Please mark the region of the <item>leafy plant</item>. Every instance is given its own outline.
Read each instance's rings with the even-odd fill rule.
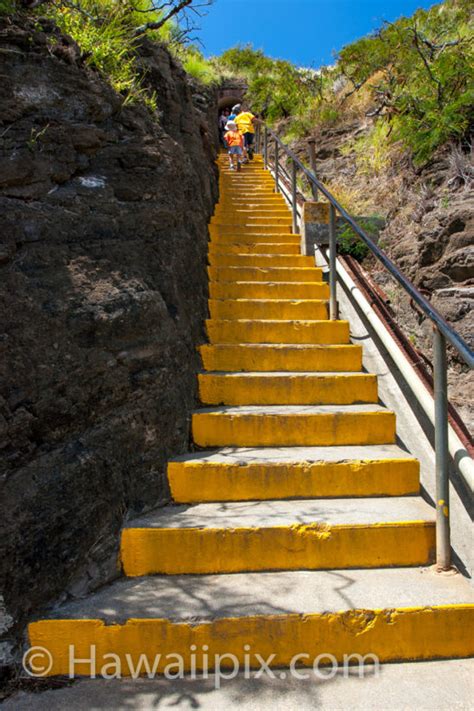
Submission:
[[[361,263],[371,250],[353,231],[349,225],[343,225],[338,231],[337,241],[338,247],[338,253],[342,255],[350,255]],[[380,221],[378,217],[374,216],[356,220],[360,226],[367,234],[371,239],[376,240],[380,229]]]
[[[100,3],[95,0],[82,0],[81,12],[74,7],[65,6],[58,8],[52,6],[50,11],[61,30],[70,35],[79,45],[87,58],[86,62],[107,76],[115,90],[124,96],[124,103],[143,102],[152,110],[156,110],[156,98],[144,88],[143,79],[138,67],[135,49],[137,43],[132,33],[136,23],[135,15],[127,9],[111,0],[104,0]]]
[[[218,76],[211,62],[205,59],[197,49],[193,47],[185,51],[182,56],[182,60],[183,66],[187,73],[205,85],[212,85],[218,81]]]
[[[340,150],[343,155],[355,154],[358,170],[362,173],[372,173],[378,174],[384,171],[388,166],[390,162],[390,154],[391,144],[389,136],[390,132],[390,128],[386,122],[378,121],[367,134],[353,140],[345,144]]]
[[[397,144],[412,154],[415,164],[427,162],[438,147],[452,141],[461,142],[469,135],[474,99],[474,48],[472,32],[472,4],[467,0],[448,0],[427,10],[418,10],[413,16],[384,24],[378,31],[342,48],[335,65],[316,71],[298,68],[289,62],[272,59],[248,45],[235,47],[225,52],[217,61],[220,67],[244,79],[248,85],[248,98],[255,111],[263,114],[270,123],[285,119],[286,140],[298,139],[311,132],[312,126],[336,124],[340,119],[352,115],[357,119],[373,118],[373,127],[370,133],[354,142],[347,150],[355,155],[360,170],[373,173],[382,172],[390,162],[391,146]]]
[[[43,136],[44,136],[47,131],[49,127],[49,122],[46,126],[41,129],[37,129],[33,128],[31,130],[29,139],[27,141],[27,147],[29,151],[33,153],[36,152]]]
[[[15,1],[13,0],[0,0],[0,15],[5,14],[11,14],[15,9]]]
[[[245,79],[248,85],[247,98],[256,112],[264,115],[270,123],[285,118],[305,115],[305,109],[315,96],[319,80],[316,73],[311,70],[298,68],[290,62],[282,60],[276,60],[265,56],[261,50],[256,50],[250,45],[235,47],[223,53],[217,60],[219,67]]]
[[[152,39],[166,42],[175,55],[188,64],[190,73],[206,83],[210,83],[212,70],[210,65],[195,48],[187,46],[194,26],[186,12],[193,10],[197,15],[201,12],[200,8],[210,5],[214,0],[36,0],[32,11],[38,16],[46,15],[54,19],[61,30],[73,38],[81,48],[87,64],[106,76],[115,90],[123,96],[124,104],[141,102],[155,113],[157,107],[156,96],[146,85],[146,77],[137,54],[137,44],[145,33]],[[0,0],[0,12],[13,12],[16,7],[24,7],[29,0]]]
[[[448,0],[443,4],[434,6],[428,10],[418,10],[411,18],[402,18],[394,23],[385,23],[379,31],[344,48],[339,55],[339,65],[343,74],[352,86],[351,94],[364,88],[371,94],[375,107],[373,113],[389,130],[386,134],[387,139],[399,140],[412,151],[416,163],[420,164],[428,160],[436,148],[449,140],[462,138],[469,130],[470,112],[474,99],[474,55],[472,33],[470,29],[471,8],[466,0]]]

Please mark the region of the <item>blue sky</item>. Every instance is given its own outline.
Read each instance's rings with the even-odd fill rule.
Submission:
[[[394,20],[403,15],[411,15],[418,7],[427,8],[435,3],[421,0],[216,0],[214,5],[209,8],[208,15],[199,20],[201,29],[198,34],[204,46],[204,54],[208,56],[220,53],[224,50],[239,43],[245,44],[249,42],[270,56],[290,60],[299,65],[318,67],[323,64],[331,64],[333,53],[352,41],[379,27],[383,20]]]

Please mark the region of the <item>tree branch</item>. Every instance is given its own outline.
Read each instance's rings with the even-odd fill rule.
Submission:
[[[164,26],[168,21],[192,4],[193,0],[182,0],[170,10],[170,11],[158,20],[149,22],[142,25],[135,29],[133,36],[140,36],[150,30],[157,30]]]

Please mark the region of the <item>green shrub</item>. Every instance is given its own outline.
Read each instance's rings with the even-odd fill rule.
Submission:
[[[285,143],[289,143],[302,138],[310,132],[314,122],[310,116],[304,116],[302,117],[297,117],[291,121],[289,126],[282,138]]]
[[[314,97],[317,80],[315,73],[309,70],[299,69],[289,61],[267,58],[261,50],[254,50],[251,45],[235,47],[223,53],[216,61],[223,70],[234,72],[236,76],[244,79],[248,85],[247,98],[255,112],[263,114],[267,120],[271,123],[283,118],[306,115],[305,109]]]
[[[337,241],[339,255],[350,255],[361,263],[370,252],[369,247],[357,236],[349,225],[345,224],[338,230]],[[376,216],[360,219],[356,221],[372,240],[376,241],[380,228],[380,219]]]
[[[16,5],[15,0],[0,0],[0,15],[5,14],[10,14],[14,12],[16,8],[15,7]]]
[[[205,85],[211,85],[217,82],[218,76],[216,71],[211,62],[207,61],[197,50],[193,49],[184,52],[182,59],[183,66],[187,73]]]
[[[390,131],[390,127],[386,122],[378,121],[372,128],[369,133],[347,143],[342,147],[341,152],[344,155],[355,154],[358,169],[361,173],[370,174],[378,174],[384,171],[388,166],[390,162],[390,155],[391,141],[389,137]]]
[[[316,72],[299,68],[286,61],[271,59],[249,45],[233,47],[217,59],[221,67],[246,80],[249,88],[247,96],[256,112],[261,112],[270,123],[289,118],[285,125],[287,140],[294,140],[310,132],[313,126],[336,123],[350,114],[351,106],[362,116],[368,111],[375,117],[374,127],[370,135],[361,138],[348,147],[348,152],[355,152],[360,169],[369,172],[382,172],[390,161],[390,146],[397,141],[410,151],[416,164],[427,162],[438,147],[452,140],[461,140],[468,136],[474,101],[474,49],[471,26],[472,3],[467,0],[447,0],[426,10],[418,10],[411,17],[384,24],[380,30],[343,48],[338,56],[336,65]]]
[[[434,6],[428,10],[418,10],[411,18],[402,18],[394,23],[386,23],[381,30],[346,47],[339,53],[339,64],[343,73],[357,92],[363,86],[368,87],[380,115],[379,121],[391,129],[390,140],[401,140],[412,152],[416,163],[420,164],[428,160],[439,146],[452,139],[459,139],[467,135],[474,96],[474,54],[470,23],[471,9],[467,0],[448,0],[443,4]]]
[[[133,35],[134,29],[143,22],[143,16],[137,11],[141,8],[138,0],[135,5],[136,10],[131,10],[129,3],[118,3],[113,0],[81,0],[81,8],[90,16],[86,16],[73,5],[53,5],[47,10],[61,30],[72,37],[76,41],[87,58],[86,62],[107,77],[114,89],[124,97],[124,104],[141,102],[148,106],[152,111],[156,111],[156,96],[145,87],[142,74],[138,65],[136,51],[136,40]]]
[[[326,124],[335,124],[340,117],[340,111],[333,106],[322,103],[318,112],[317,113],[317,123]]]

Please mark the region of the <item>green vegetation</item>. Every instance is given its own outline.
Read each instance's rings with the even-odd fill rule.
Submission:
[[[217,66],[246,80],[249,87],[248,98],[255,111],[263,114],[271,124],[286,118],[284,139],[293,140],[306,136],[314,126],[336,124],[347,117],[372,118],[375,125],[370,133],[347,147],[348,152],[355,152],[360,169],[380,172],[389,164],[390,146],[397,142],[410,151],[416,163],[420,164],[428,160],[438,147],[451,140],[460,140],[468,135],[470,110],[474,102],[474,52],[471,26],[472,12],[469,0],[447,0],[443,4],[417,11],[412,17],[385,24],[379,31],[343,48],[336,59],[336,65],[316,71],[298,68],[286,61],[272,59],[249,46],[239,46],[224,53],[217,61]]]
[[[180,0],[172,0],[164,5],[164,10],[153,10],[153,0],[83,0],[77,2],[71,0],[57,0],[39,5],[30,15],[38,17],[47,16],[54,20],[60,29],[74,39],[82,50],[86,63],[107,77],[114,89],[123,96],[124,104],[141,102],[154,112],[157,108],[156,95],[147,87],[146,73],[140,63],[137,46],[145,32],[150,39],[165,43],[173,54],[179,59],[190,74],[204,83],[212,83],[215,72],[196,48],[186,43],[193,25],[185,22],[184,27],[179,24],[179,18],[196,0],[185,3]],[[0,0],[0,13],[12,13],[22,7],[18,0]],[[212,0],[201,0],[200,7],[207,4]]]
[[[192,47],[181,48],[181,50],[176,52],[177,56],[181,59],[184,68],[188,74],[205,85],[210,85],[218,83],[218,75],[216,69],[210,61],[206,60],[196,47],[190,46]]]
[[[220,69],[242,78],[247,82],[249,87],[247,97],[254,111],[265,114],[270,123],[282,118],[295,117],[302,117],[304,108],[307,102],[312,100],[317,93],[317,88],[320,80],[314,71],[303,69],[299,69],[289,62],[282,60],[276,60],[266,57],[261,50],[255,50],[249,45],[226,50],[217,60],[217,64]]]
[[[412,152],[417,163],[425,162],[438,147],[450,139],[460,139],[467,134],[469,126],[469,112],[474,102],[474,86],[473,81],[474,53],[472,29],[470,25],[472,6],[465,0],[448,0],[426,11],[418,10],[411,18],[403,18],[394,23],[386,23],[381,30],[346,47],[340,52],[338,65],[342,74],[357,92],[365,86],[376,107],[374,111],[390,128],[390,140],[401,140]]]
[[[0,0],[0,15],[3,14],[8,14],[12,13],[15,9],[15,0]]]
[[[87,63],[107,76],[113,87],[124,96],[124,103],[142,101],[153,110],[156,108],[156,97],[143,86],[143,77],[138,67],[135,50],[137,40],[133,33],[136,27],[143,23],[143,16],[139,13],[140,5],[139,1],[135,6],[137,10],[131,10],[129,3],[117,3],[112,0],[81,0],[81,12],[74,6],[59,7],[52,5],[49,9],[50,15],[54,18],[61,30],[70,35],[78,44],[87,57]]]
[[[338,232],[337,243],[338,241],[338,253],[342,255],[350,255],[360,262],[369,254],[369,249],[365,243],[355,234],[349,225],[344,225]],[[380,230],[380,220],[377,215],[373,217],[363,218],[358,218],[358,224],[367,234],[373,241],[376,241]]]
[[[143,102],[153,110],[157,100],[146,87],[146,77],[135,52],[140,32],[165,43],[191,76],[206,84],[218,83],[227,77],[242,78],[249,86],[247,97],[254,111],[264,116],[269,123],[282,123],[281,130],[287,142],[307,136],[318,126],[339,124],[350,119],[373,122],[370,132],[349,143],[343,150],[354,155],[360,171],[380,173],[389,166],[395,145],[409,151],[417,165],[426,162],[441,145],[453,140],[458,142],[468,137],[471,117],[470,110],[474,102],[474,50],[471,26],[472,12],[469,0],[448,0],[427,10],[419,10],[411,17],[384,24],[380,30],[343,48],[336,59],[335,65],[317,71],[298,67],[285,60],[273,59],[247,45],[229,49],[219,57],[207,61],[196,47],[188,45],[189,27],[181,22],[183,13],[195,3],[198,7],[212,0],[170,0],[162,11],[153,10],[153,0],[56,0],[39,5],[33,12],[38,16],[46,13],[53,17],[63,31],[71,35],[83,50],[87,63],[108,77],[115,89],[123,95],[125,102]],[[20,0],[0,0],[0,13],[12,12]]]
[[[379,174],[389,167],[390,161],[391,148],[390,141],[390,126],[384,121],[377,121],[368,134],[348,142],[340,151],[344,155],[355,154],[358,170],[362,173],[366,174],[371,173]]]

